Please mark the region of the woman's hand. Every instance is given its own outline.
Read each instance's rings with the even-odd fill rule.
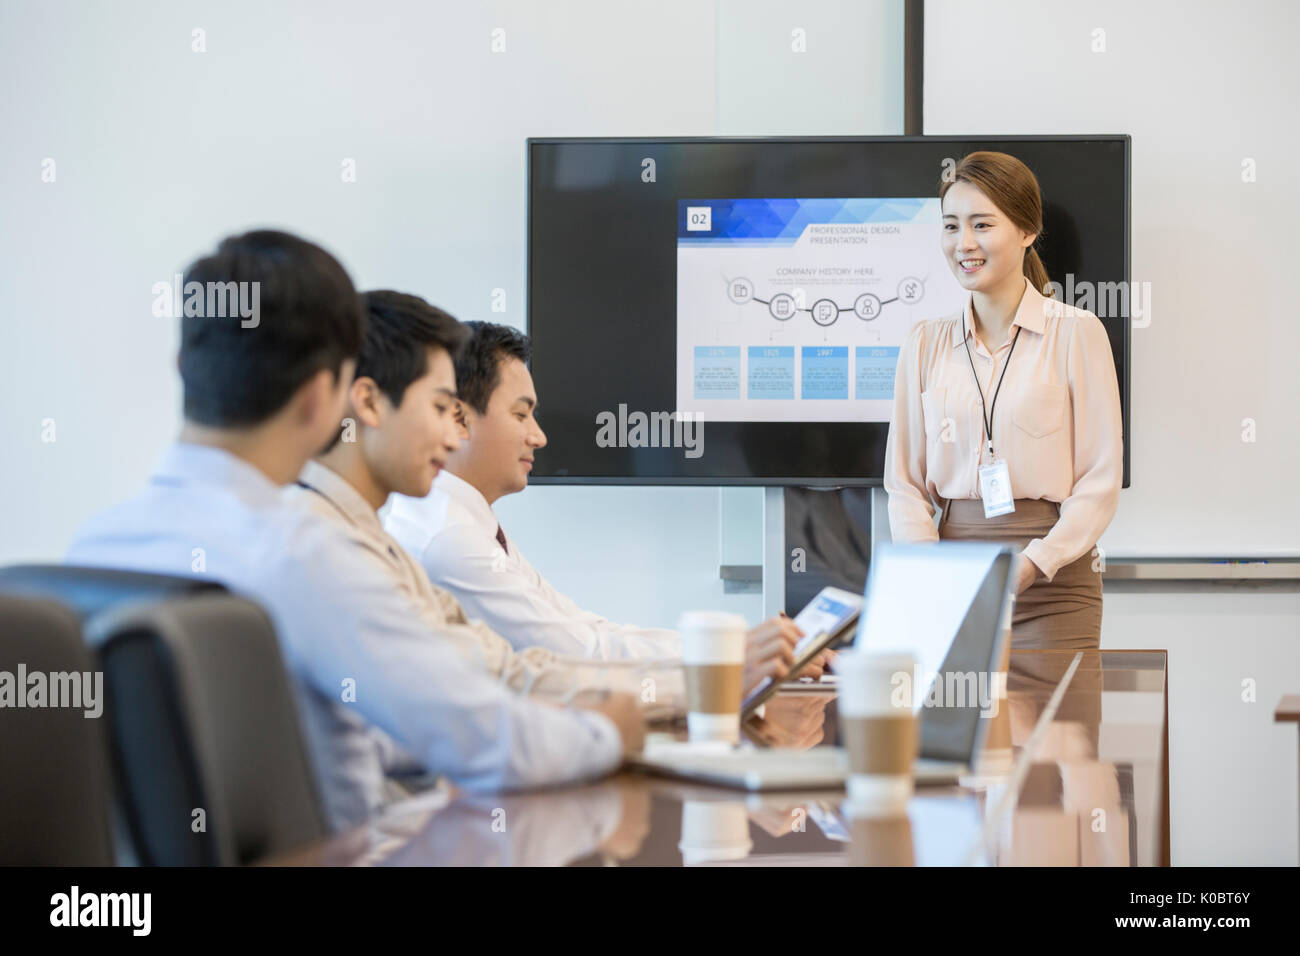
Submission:
[[[1029,588],[1041,575],[1037,566],[1022,552],[1018,552],[1015,556],[1015,562],[1013,570],[1016,575],[1017,584],[1015,593],[1019,595]]]

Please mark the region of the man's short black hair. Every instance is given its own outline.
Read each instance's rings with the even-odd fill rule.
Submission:
[[[469,340],[456,363],[457,390],[459,399],[482,415],[486,413],[491,395],[500,383],[500,365],[505,358],[514,357],[527,365],[531,358],[531,339],[513,327],[479,321],[471,321],[463,324],[470,330]]]
[[[216,313],[182,316],[179,368],[183,383],[185,419],[198,424],[217,427],[244,427],[262,424],[283,408],[303,384],[324,368],[339,376],[344,361],[359,354],[365,321],[361,301],[346,271],[332,255],[313,243],[284,232],[263,230],[225,238],[214,252],[195,261],[185,272],[185,288],[196,282],[207,289],[239,283],[240,295],[251,295],[258,308],[252,318]]]
[[[428,372],[428,349],[433,348],[445,349],[454,363],[469,337],[469,331],[450,314],[417,296],[388,290],[366,292],[362,297],[367,312],[367,325],[356,372],[357,377],[371,377],[395,407],[400,406],[408,386]]]

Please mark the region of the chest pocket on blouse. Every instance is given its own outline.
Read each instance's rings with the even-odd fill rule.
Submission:
[[[926,438],[928,443],[932,443],[938,440],[943,425],[946,388],[942,387],[935,387],[922,392],[921,397]]]
[[[1065,386],[1045,384],[1036,384],[1028,387],[1013,411],[1013,421],[1018,428],[1034,438],[1044,438],[1060,430],[1064,426],[1067,394]]]

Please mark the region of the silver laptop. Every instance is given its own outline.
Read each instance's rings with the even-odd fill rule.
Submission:
[[[909,651],[917,658],[918,670],[930,684],[924,698],[919,692],[915,702],[920,723],[920,747],[913,773],[918,784],[950,784],[975,771],[976,758],[982,753],[991,721],[985,717],[997,706],[995,676],[1008,637],[1011,608],[1010,577],[1014,553],[1008,546],[976,542],[941,542],[917,545],[882,544],[876,547],[865,595],[870,612],[861,620],[854,646],[868,649]]]
[[[993,706],[996,667],[1004,651],[1011,595],[1009,589],[1013,550],[1006,546],[974,542],[942,542],[916,545],[878,544],[872,559],[854,646],[885,651],[907,651],[916,658],[918,674],[930,684],[928,694],[915,694],[921,731],[919,753],[914,769],[917,785],[947,785],[972,772],[987,736],[989,721],[980,715]],[[712,751],[677,742],[650,743],[635,763],[654,772],[749,790],[801,789],[842,786],[847,774],[847,759],[839,747],[819,747],[803,750],[743,746],[734,750]]]

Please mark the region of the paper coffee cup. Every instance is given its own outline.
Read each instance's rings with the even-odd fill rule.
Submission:
[[[913,834],[910,818],[905,812],[891,817],[850,817],[850,836],[849,861],[851,866],[874,867],[888,866],[909,867],[915,865],[915,856]]]
[[[686,686],[688,734],[691,742],[722,742],[734,744],[739,742],[739,711],[743,693],[743,675],[746,626],[743,617],[720,612],[696,611],[684,613],[679,624],[683,650],[683,666]]]
[[[847,755],[850,772],[847,781],[849,810],[855,814],[896,813],[903,809],[913,793],[912,765],[917,752],[917,721],[913,709],[915,659],[909,654],[868,652],[857,650],[839,654],[836,661],[840,738]]]
[[[747,857],[752,848],[748,814],[744,803],[733,801],[688,801],[683,802],[681,836],[678,846],[682,853],[684,865],[696,865],[709,862],[738,860]]]

